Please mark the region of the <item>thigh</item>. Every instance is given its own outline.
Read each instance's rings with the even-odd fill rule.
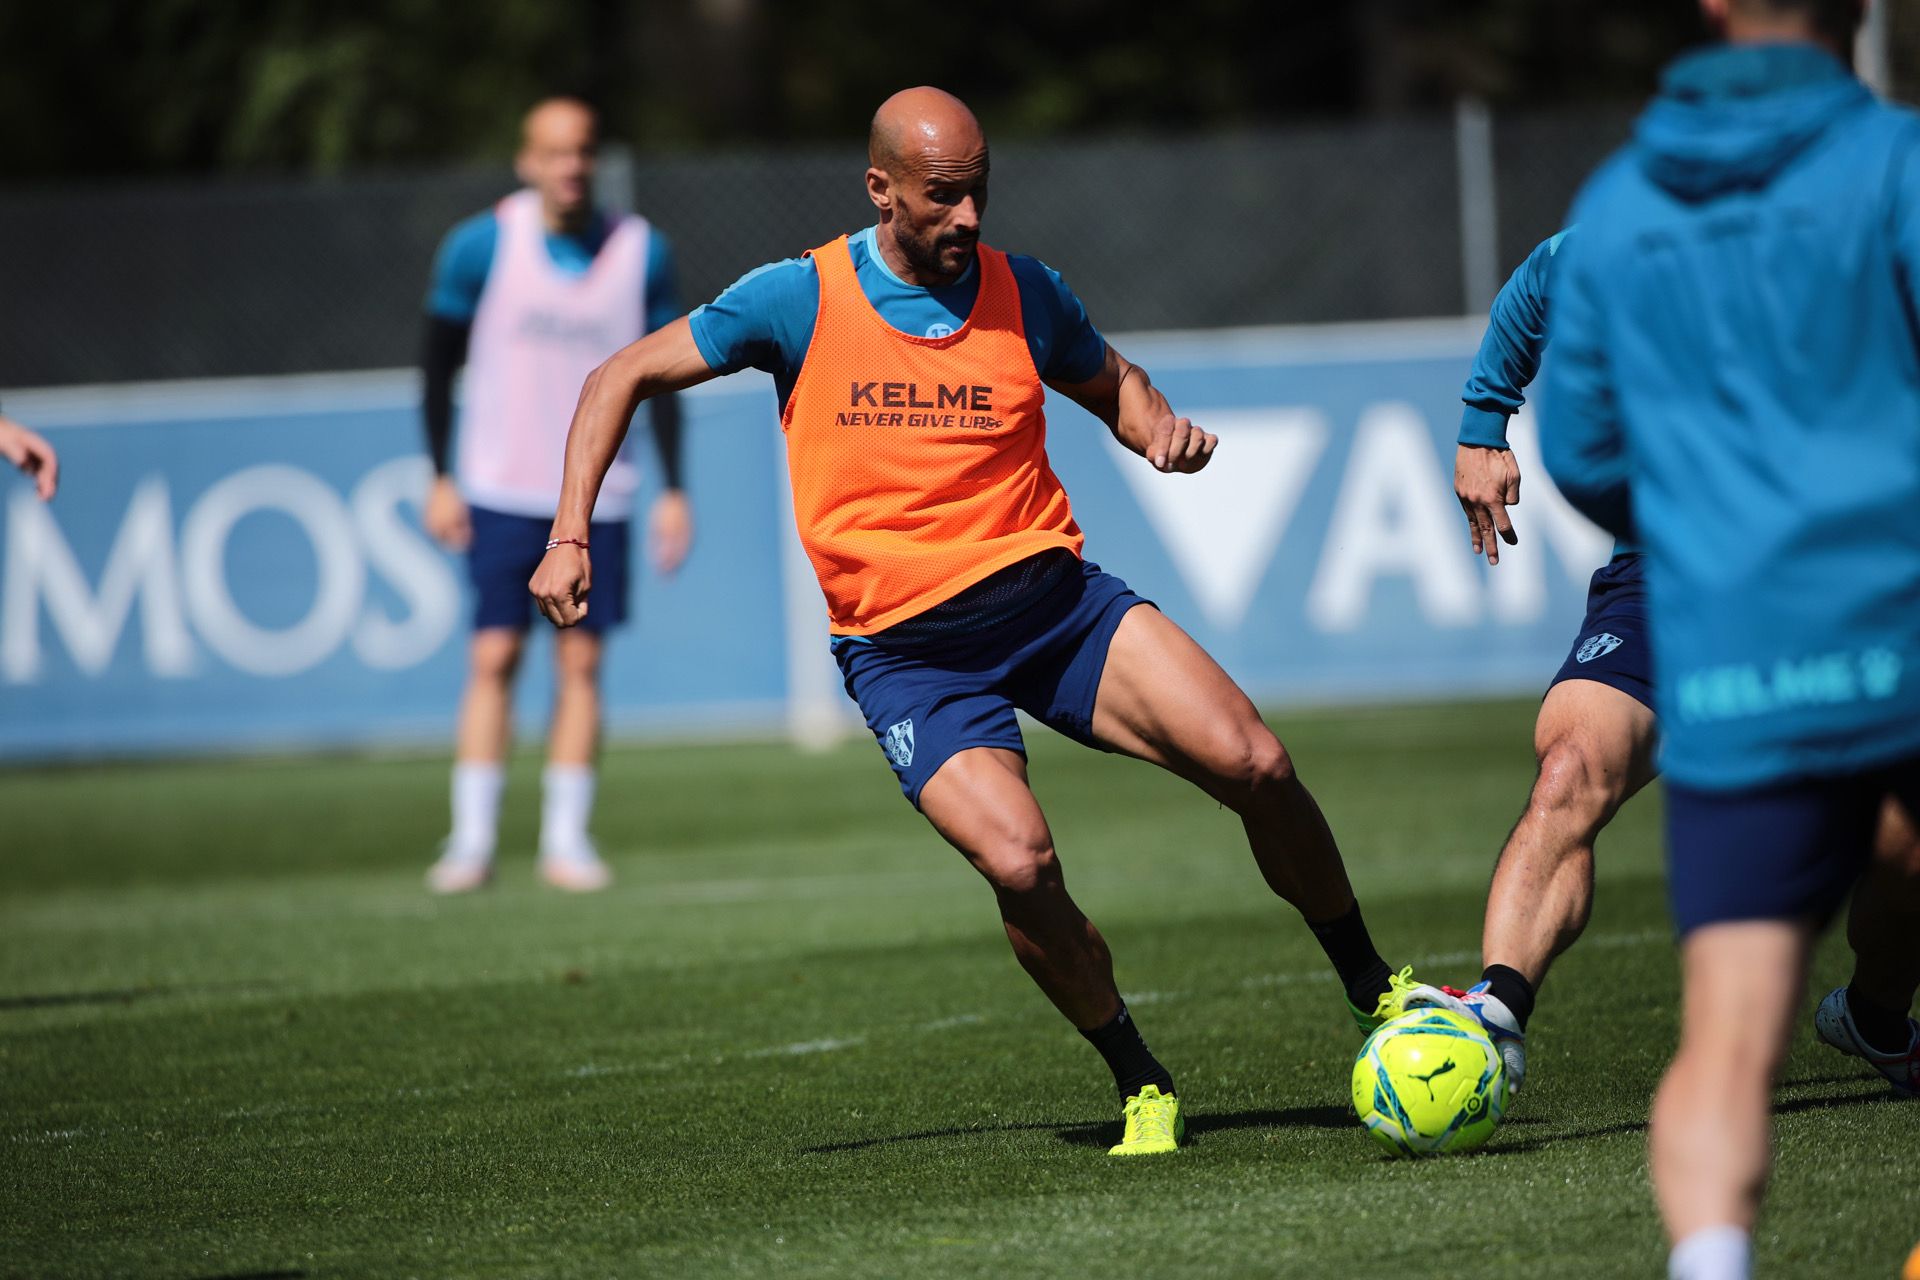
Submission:
[[[1239,767],[1253,738],[1272,736],[1249,699],[1205,650],[1176,624],[1155,608],[1134,608],[1125,614],[1113,636],[1100,680],[1092,721],[1092,734],[1098,745],[1159,765],[1198,783]]]
[[[1869,776],[1833,779],[1812,779],[1728,792],[1708,792],[1670,783],[1667,789],[1668,879],[1676,926],[1683,937],[1703,926],[1757,920],[1795,921],[1824,926],[1868,861],[1886,787]]]
[[[1010,888],[1022,888],[1051,852],[1051,837],[1043,814],[1028,785],[1025,756],[1011,749],[978,747],[965,749],[947,758],[928,780],[920,793],[919,807],[935,829],[993,884]]]
[[[997,748],[1023,756],[1024,747],[1012,701],[997,688],[992,674],[951,669],[867,642],[842,637],[832,644],[849,695],[854,699],[909,801],[919,808],[923,789],[949,759],[970,748]]]
[[[476,630],[501,629],[524,631],[533,616],[534,605],[527,584],[543,557],[550,522],[476,507],[470,509],[471,539],[467,553],[468,574],[474,591],[474,626]]]
[[[591,525],[589,534],[592,575],[588,613],[576,628],[601,634],[628,621],[631,584],[630,551],[631,544],[630,521],[608,521]],[[522,595],[526,594],[526,584],[522,582]]]
[[[1578,677],[1553,684],[1542,703],[1535,725],[1535,756],[1543,761],[1556,750],[1575,750],[1595,783],[1605,787],[1615,805],[1633,796],[1657,775],[1658,721],[1649,704],[1610,685]]]

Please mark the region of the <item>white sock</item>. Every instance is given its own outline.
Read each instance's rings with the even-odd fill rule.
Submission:
[[[543,857],[585,857],[591,854],[587,832],[594,800],[595,772],[591,766],[575,765],[549,765],[543,773],[543,800],[540,847]]]
[[[1751,1244],[1748,1232],[1736,1226],[1722,1225],[1695,1231],[1675,1245],[1669,1258],[1669,1280],[1749,1280],[1751,1273]]]
[[[448,844],[448,852],[455,857],[490,861],[495,851],[500,804],[504,785],[504,769],[501,764],[486,762],[459,762],[454,766],[452,784],[452,832]]]

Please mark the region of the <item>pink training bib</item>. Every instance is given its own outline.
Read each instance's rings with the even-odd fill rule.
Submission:
[[[471,331],[455,471],[464,496],[475,505],[512,514],[551,518],[558,506],[566,436],[585,378],[598,364],[645,333],[644,303],[650,230],[644,218],[622,215],[584,276],[567,274],[548,255],[538,193],[528,190],[506,197],[496,207],[500,235]],[[640,479],[630,435],[601,487],[594,515],[597,521],[629,518]]]

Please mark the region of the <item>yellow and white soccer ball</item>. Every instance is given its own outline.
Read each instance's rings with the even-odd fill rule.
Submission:
[[[1373,1138],[1394,1154],[1407,1156],[1472,1151],[1487,1142],[1503,1115],[1508,1093],[1503,1056],[1474,1020],[1440,1008],[1418,1008],[1391,1018],[1371,1033],[1354,1064],[1351,1081],[1354,1110]]]

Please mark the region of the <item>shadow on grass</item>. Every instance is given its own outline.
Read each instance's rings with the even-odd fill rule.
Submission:
[[[165,996],[223,993],[268,990],[277,984],[261,981],[235,981],[180,986],[146,985],[137,987],[81,992],[31,994],[0,996],[0,1012],[87,1005],[129,1004],[139,1000]]]
[[[236,1273],[224,1273],[212,1276],[196,1277],[193,1280],[304,1280],[308,1273],[303,1270],[271,1270],[267,1271]]]
[[[1850,1090],[1778,1101],[1772,1106],[1772,1114],[1776,1116],[1805,1112],[1831,1110],[1898,1099],[1890,1088],[1879,1087],[1879,1082],[1852,1075],[1789,1082],[1789,1087],[1840,1083],[1857,1086]],[[1497,1142],[1478,1154],[1490,1157],[1533,1152],[1558,1143],[1595,1139],[1645,1131],[1648,1122],[1641,1120],[1580,1129],[1512,1142]],[[1503,1127],[1548,1124],[1552,1122],[1533,1118],[1521,1117],[1503,1122]]]
[[[803,1148],[802,1154],[834,1154],[910,1142],[986,1134],[1031,1131],[1051,1131],[1060,1141],[1074,1145],[1104,1148],[1118,1142],[1122,1131],[1120,1123],[1106,1120],[1094,1122],[1025,1122],[969,1127],[957,1127],[875,1137]],[[1344,1128],[1355,1123],[1344,1108],[1328,1106],[1253,1110],[1188,1116],[1186,1130],[1189,1142],[1199,1135],[1242,1129],[1287,1128]]]

